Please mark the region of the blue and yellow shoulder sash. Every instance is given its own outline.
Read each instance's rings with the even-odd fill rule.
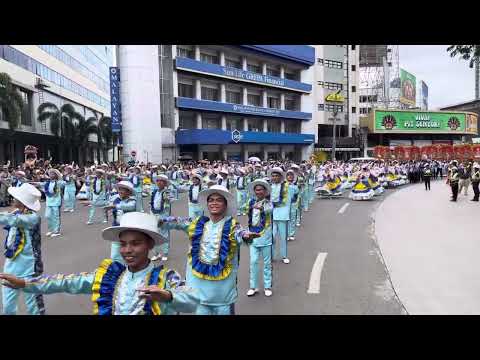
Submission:
[[[126,269],[125,265],[122,264],[111,259],[104,259],[101,263],[98,269],[96,271],[92,291],[93,313],[96,315],[113,315],[114,311],[114,303],[116,294],[117,286],[122,275]],[[167,269],[160,266],[161,267],[156,267],[148,274],[146,283],[149,285],[154,285],[156,284],[163,289],[165,284],[165,273]],[[146,315],[160,315],[161,313],[160,305],[157,302],[145,301],[144,311]]]
[[[12,260],[16,258],[23,250],[25,246],[26,240],[26,235],[24,230],[20,228],[16,228],[15,240],[11,246],[8,246],[9,232],[11,228],[10,226],[5,226],[4,228],[7,232],[7,236],[4,243],[5,250],[4,253],[5,257]],[[20,211],[16,211],[13,215],[18,215],[22,213]]]
[[[252,223],[253,213],[253,209],[256,202],[255,199],[251,199],[249,203],[248,221],[249,231],[260,234],[260,236],[264,236],[265,230],[271,226],[271,215],[267,216],[265,210],[264,212],[263,206],[260,215],[260,222],[257,226],[253,226]]]
[[[201,216],[192,221],[188,229],[189,237],[191,241],[191,249],[188,255],[188,261],[192,268],[192,272],[196,277],[207,280],[224,280],[229,276],[233,268],[233,259],[237,250],[237,242],[236,242],[234,229],[237,224],[236,220],[232,218],[225,221],[221,234],[221,240],[219,252],[219,259],[217,264],[207,264],[202,262],[199,255],[204,226],[210,219],[205,216]]]

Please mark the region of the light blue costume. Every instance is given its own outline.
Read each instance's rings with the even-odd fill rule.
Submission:
[[[284,181],[278,184],[274,183],[271,184],[271,200],[274,206],[273,215],[273,236],[274,240],[273,245],[275,248],[276,238],[279,237],[280,249],[280,254],[282,258],[287,258],[287,243],[288,223],[290,219],[290,206],[294,193],[294,189],[291,189],[288,182]],[[275,259],[278,259],[278,253],[275,249]]]
[[[302,215],[305,205],[305,201],[306,186],[305,182],[306,180],[304,176],[300,174],[299,174],[295,183],[298,187],[299,191],[297,199],[297,202],[293,201],[297,206],[296,217],[295,215],[296,226],[300,226],[302,221]]]
[[[60,214],[60,210],[62,203],[62,190],[66,183],[62,180],[50,180],[48,181],[39,183],[46,196],[46,202],[45,215],[47,222],[48,232],[60,233],[61,221]]]
[[[248,192],[247,188],[248,184],[248,177],[246,176],[241,175],[239,176],[238,176],[235,183],[237,200],[237,216],[245,215],[247,210],[247,204]]]
[[[97,315],[172,315],[178,312],[189,313],[194,312],[199,301],[195,290],[184,286],[180,276],[175,270],[168,269],[162,266],[156,268],[152,262],[143,270],[133,273],[121,263],[105,258],[95,272],[66,275],[60,274],[52,276],[43,276],[32,279],[27,282],[23,292],[35,294],[67,293],[72,294],[92,294],[93,313]],[[137,288],[149,285],[156,285],[171,292],[173,298],[171,302],[153,302],[140,299]]]
[[[112,211],[112,215],[113,219],[112,226],[120,226],[120,220],[123,214],[130,212],[134,212],[136,209],[136,201],[135,197],[131,196],[125,199],[121,199],[120,195],[116,195],[111,201],[111,205],[114,205],[115,207]],[[111,247],[111,258],[116,261],[124,263],[123,259],[120,254],[120,242],[112,242]]]
[[[174,200],[178,200],[178,192],[177,188],[180,184],[181,180],[180,172],[177,170],[173,170],[175,171],[171,171],[168,177],[169,177],[171,185],[171,190]]]
[[[313,202],[314,196],[314,185],[316,181],[316,174],[314,170],[310,168],[307,182],[308,184],[308,203],[310,206]]]
[[[293,194],[290,205],[290,217],[288,225],[288,237],[295,237],[296,231],[296,224],[298,223],[299,219],[300,195],[300,191],[299,186],[295,183],[290,183],[289,186],[290,190]]]
[[[41,258],[41,232],[40,227],[41,219],[37,214],[31,211],[27,211],[22,213],[18,210],[11,214],[5,213],[0,213],[0,224],[5,225],[5,229],[8,233],[5,243],[5,260],[3,272],[7,273],[26,280],[34,276],[37,276],[43,273],[43,264]],[[2,291],[3,314],[15,315],[17,312],[18,297],[21,291],[3,286]],[[28,313],[32,315],[43,315],[45,311],[43,299],[42,295],[28,294],[24,294],[25,303]]]
[[[253,208],[256,203],[256,199],[250,199],[248,203],[248,216],[249,232],[259,233],[261,236],[254,239],[250,247],[250,289],[258,289],[258,281],[259,259],[263,258],[263,280],[265,289],[270,289],[272,286],[272,254],[273,250],[272,243],[273,234],[272,223],[272,216],[273,206],[271,202],[267,200],[260,201],[263,207],[262,210]]]
[[[243,241],[244,231],[234,218],[228,216],[214,224],[208,217],[204,216],[194,219],[176,218],[172,217],[164,219],[162,226],[166,229],[182,230],[188,234],[191,246],[188,255],[188,260],[186,272],[186,285],[193,288],[199,292],[200,304],[197,308],[196,315],[225,315],[234,314],[234,305],[237,299],[237,277],[239,262],[240,246]]]
[[[144,212],[143,203],[143,181],[141,176],[134,174],[124,180],[126,180],[130,181],[134,186],[134,195],[136,199],[136,211],[139,212]]]
[[[88,175],[86,176],[85,177],[85,191],[87,198],[87,200],[92,201],[92,193],[91,189],[92,175]]]
[[[68,211],[73,210],[75,209],[76,197],[76,192],[75,177],[71,175],[64,175],[64,181],[65,183],[63,201],[64,199],[64,211]]]
[[[168,189],[165,188],[162,190],[157,189],[152,193],[150,203],[151,213],[155,215],[158,219],[168,217],[171,215],[171,203],[174,199],[172,195]],[[167,241],[160,245],[156,245],[154,249],[155,255],[161,254],[166,257],[168,256],[170,247],[170,231],[159,226],[159,232]]]
[[[96,209],[100,208],[103,213],[103,221],[107,223],[107,212],[102,208],[108,204],[107,192],[105,179],[102,177],[95,177],[91,184],[92,198],[92,205],[89,209],[88,223],[93,223],[95,215]]]
[[[188,200],[189,198],[188,207],[188,216],[191,218],[195,218],[203,215],[203,211],[202,207],[198,204],[198,196],[201,191],[205,189],[201,182],[197,185],[192,184],[182,185],[178,186],[178,190],[181,192],[188,192]]]

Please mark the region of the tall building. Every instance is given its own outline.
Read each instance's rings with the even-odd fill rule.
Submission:
[[[315,45],[315,51],[316,63],[314,67],[313,92],[314,99],[313,118],[315,126],[316,144],[316,149],[331,154],[333,143],[333,133],[334,121],[336,122],[335,131],[336,159],[345,159],[359,155],[361,143],[360,138],[358,116],[359,108],[358,104],[359,78],[358,74],[359,66],[359,45]]]
[[[115,51],[113,45],[0,45],[0,71],[8,74],[24,99],[26,106],[22,113],[21,125],[12,135],[8,130],[8,124],[0,112],[0,163],[5,163],[7,158],[17,163],[23,161],[23,150],[25,145],[35,145],[39,150],[39,157],[48,158],[52,157],[57,161],[61,161],[66,158],[66,154],[60,154],[59,141],[50,131],[49,121],[41,123],[37,121],[37,110],[40,103],[51,102],[59,108],[64,104],[69,103],[73,105],[76,111],[86,118],[93,116],[99,117],[110,114],[109,67],[114,65]],[[97,140],[94,134],[90,139],[90,146],[83,158],[87,160],[94,160],[96,154]],[[72,149],[75,154],[79,149]]]
[[[138,160],[156,162],[181,159],[245,159],[254,156],[264,159],[306,159],[312,153],[317,131],[316,122],[312,120],[313,99],[312,86],[315,58],[315,47],[303,45],[163,45],[142,46],[120,45],[118,53],[118,65],[120,70],[124,157],[135,149]]]

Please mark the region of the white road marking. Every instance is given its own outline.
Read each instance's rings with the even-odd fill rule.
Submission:
[[[345,204],[340,208],[338,212],[339,214],[343,214],[349,205],[351,203],[347,203]]]
[[[318,253],[310,275],[309,287],[307,291],[308,294],[318,294],[320,291],[320,286],[321,274],[322,270],[327,254],[328,253]]]

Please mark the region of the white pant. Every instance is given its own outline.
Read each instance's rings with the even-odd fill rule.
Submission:
[[[464,194],[467,195],[468,195],[468,189],[470,185],[470,179],[460,179],[459,182],[459,188],[458,193],[461,193],[463,187],[464,191]]]

